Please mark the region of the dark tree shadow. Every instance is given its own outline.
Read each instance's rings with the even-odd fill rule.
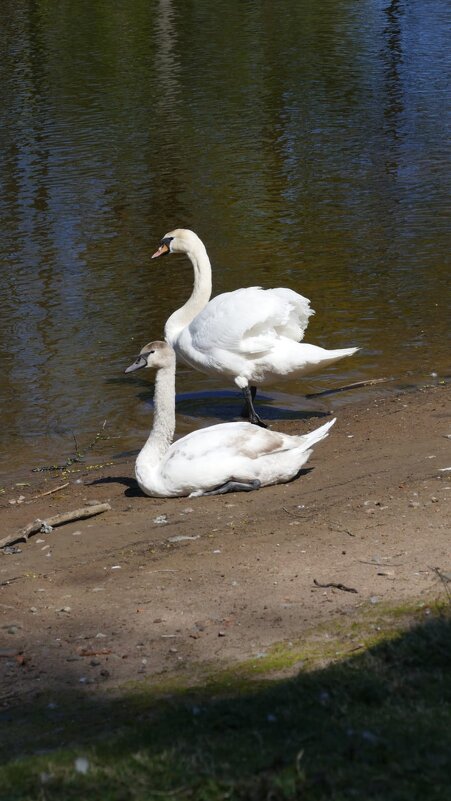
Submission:
[[[308,654],[301,660],[306,664],[292,679],[258,680],[258,661],[217,675],[209,683],[188,691],[165,689],[164,697],[156,698],[148,682],[115,697],[68,692],[51,705],[46,700],[22,703],[1,713],[6,739],[2,761],[41,749],[70,746],[66,769],[47,752],[46,771],[55,777],[46,783],[45,798],[136,799],[171,796],[185,787],[181,797],[219,799],[307,799],[311,801],[360,798],[366,801],[442,801],[449,796],[451,777],[451,626],[449,610],[382,643],[321,669],[309,670]],[[11,785],[5,784],[5,797],[18,798],[21,782],[26,784],[27,798],[40,797],[42,762],[38,762],[34,779],[18,767]],[[85,775],[73,773],[73,757],[81,747],[95,767]],[[342,647],[353,650],[348,639]],[[62,792],[70,786],[71,796]]]

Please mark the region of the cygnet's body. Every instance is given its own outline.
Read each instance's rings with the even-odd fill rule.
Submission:
[[[149,438],[137,457],[135,468],[137,481],[144,494],[157,497],[192,496],[222,493],[235,490],[250,490],[273,484],[286,482],[295,477],[310,456],[312,445],[326,437],[334,419],[309,434],[294,436],[263,429],[246,422],[223,423],[195,431],[171,444],[175,428],[175,355],[173,349],[165,342],[153,342],[145,346],[136,360],[126,372],[150,366],[157,370],[154,399],[154,422]]]

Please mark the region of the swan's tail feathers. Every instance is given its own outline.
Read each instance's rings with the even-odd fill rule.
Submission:
[[[335,423],[337,418],[334,418],[318,428],[307,434],[302,436],[303,444],[304,448],[310,448],[314,445],[322,440],[328,436],[330,430]]]
[[[334,349],[329,351],[330,355],[337,360],[345,357],[354,355],[361,348],[355,347],[349,347],[351,348]]]

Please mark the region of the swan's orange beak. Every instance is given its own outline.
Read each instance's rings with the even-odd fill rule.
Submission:
[[[159,257],[166,254],[170,252],[169,249],[168,245],[164,243],[162,243],[156,252],[152,255],[152,259]]]

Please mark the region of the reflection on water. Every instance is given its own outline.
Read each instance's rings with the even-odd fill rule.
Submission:
[[[204,239],[213,263],[215,293],[245,285],[288,286],[311,298],[316,312],[305,339],[327,347],[360,345],[363,351],[309,382],[287,382],[271,387],[263,414],[272,418],[309,409],[302,395],[314,389],[382,375],[423,375],[447,370],[449,289],[448,264],[449,243],[444,211],[447,197],[445,1],[427,0],[325,0],[318,9],[311,2],[231,3],[221,9],[205,0],[193,4],[168,0],[51,4],[46,0],[4,0],[1,39],[0,273],[2,277],[1,354],[2,455],[0,466],[7,473],[22,463],[42,464],[72,449],[72,432],[88,441],[106,418],[118,450],[138,447],[150,422],[150,386],[122,373],[142,344],[161,335],[166,318],[189,295],[192,278],[190,264],[180,256],[151,264],[150,255],[163,234],[176,226],[191,227]],[[178,375],[179,393],[201,393],[180,402],[181,431],[241,409],[238,394],[215,395],[229,387],[183,368]]]

